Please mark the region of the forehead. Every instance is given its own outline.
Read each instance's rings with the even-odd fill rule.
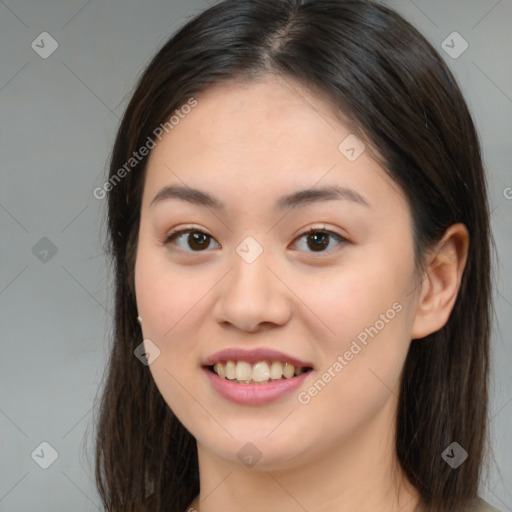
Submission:
[[[402,194],[384,171],[364,150],[356,160],[349,160],[340,149],[346,149],[344,141],[356,141],[347,124],[340,121],[331,104],[309,90],[289,80],[273,76],[253,82],[229,82],[209,88],[195,97],[197,104],[188,114],[182,116],[178,124],[157,143],[149,158],[144,195],[155,195],[160,187],[173,183],[215,191],[215,195],[224,195],[230,190],[236,190],[238,195],[266,198],[295,190],[334,183],[360,189],[362,195]]]

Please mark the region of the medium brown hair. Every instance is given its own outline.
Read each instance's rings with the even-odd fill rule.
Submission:
[[[413,221],[415,257],[419,267],[423,264],[425,251],[438,241],[449,226],[460,221],[468,228],[470,240],[468,257],[456,303],[445,327],[421,340],[413,340],[403,369],[397,415],[396,454],[404,474],[419,491],[426,512],[444,512],[458,510],[477,495],[487,438],[488,375],[491,304],[490,236],[486,186],[478,138],[469,112],[458,85],[442,59],[422,35],[394,11],[370,0],[228,0],[213,6],[186,24],[160,49],[141,76],[120,125],[111,158],[110,178],[116,175],[137,150],[155,137],[155,128],[166,122],[175,110],[208,87],[232,80],[253,80],[275,72],[322,95],[366,143],[408,200]],[[112,260],[115,284],[115,320],[112,349],[99,406],[96,443],[96,481],[105,509],[112,512],[141,510],[183,512],[200,490],[196,443],[164,401],[148,370],[132,353],[142,340],[133,282],[146,156],[110,188],[108,195],[108,250]],[[455,440],[471,455],[458,469],[452,469],[440,455]]]

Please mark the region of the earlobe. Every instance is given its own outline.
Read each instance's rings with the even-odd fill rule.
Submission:
[[[460,222],[449,227],[441,240],[428,255],[427,265],[418,302],[417,310],[411,333],[411,339],[419,339],[439,330],[445,325],[453,309],[461,283],[463,273],[467,260],[469,244],[469,234],[465,225]]]

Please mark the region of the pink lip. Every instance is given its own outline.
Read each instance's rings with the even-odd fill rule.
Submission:
[[[311,372],[309,371],[288,379],[283,379],[261,384],[243,384],[234,382],[221,377],[204,367],[202,369],[210,380],[212,387],[224,398],[238,404],[249,405],[262,405],[273,401],[291,392],[296,389],[301,385]]]
[[[281,352],[271,349],[262,348],[250,350],[239,348],[221,350],[208,357],[203,364],[203,366],[212,366],[219,362],[225,362],[230,360],[235,361],[245,361],[252,364],[262,361],[278,361],[291,363],[296,367],[314,367],[311,363],[302,361],[296,358]]]

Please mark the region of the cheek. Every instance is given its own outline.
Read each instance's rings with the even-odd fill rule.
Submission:
[[[327,371],[326,379],[329,383],[322,392],[323,396],[316,404],[342,404],[362,415],[388,397],[392,388],[397,384],[410,342],[410,330],[409,305],[406,291],[410,285],[407,254],[401,260],[380,250],[380,258],[370,255],[367,259],[363,256],[357,258],[322,283],[311,279],[304,283],[302,293],[308,293],[308,304],[327,328],[315,339],[322,354],[320,376]]]
[[[324,443],[327,451],[335,438],[343,438],[350,435],[377,415],[387,406],[391,421],[399,390],[399,384],[401,372],[408,350],[407,321],[405,310],[401,303],[395,302],[395,307],[382,300],[386,307],[380,308],[377,301],[369,307],[365,302],[366,295],[361,294],[358,301],[345,303],[346,310],[338,313],[338,319],[335,325],[337,335],[330,338],[330,343],[324,340],[322,364],[314,380],[305,388],[301,390],[300,402],[303,406],[304,420],[314,418],[318,431],[324,432],[325,437],[320,443]]]
[[[187,428],[192,428],[195,421],[203,421],[208,423],[209,419],[205,411],[191,400],[187,391],[193,388],[196,369],[199,363],[196,359],[197,351],[193,341],[199,338],[194,332],[199,328],[198,315],[203,315],[201,298],[208,288],[201,286],[198,279],[193,283],[185,272],[170,272],[169,263],[165,257],[165,252],[140,244],[135,267],[135,284],[138,312],[142,319],[142,328],[144,339],[150,339],[160,349],[160,355],[149,365],[149,370],[157,387],[168,405],[177,415]]]
[[[362,254],[351,261],[346,261],[335,271],[320,278],[314,276],[297,278],[297,284],[302,283],[297,293],[320,320],[317,324],[320,326],[319,339],[338,340],[339,346],[343,346],[345,341],[352,339],[376,322],[381,323],[380,314],[394,318],[396,312],[392,305],[403,297],[402,290],[407,287],[407,271],[399,271],[399,265],[391,257],[387,258],[381,256],[378,260],[373,257],[366,257]],[[405,260],[401,266],[405,270]],[[389,315],[385,315],[389,309]]]
[[[170,271],[169,262],[165,255],[165,251],[139,245],[135,269],[135,284],[137,305],[139,314],[142,318],[142,323],[144,335],[150,337],[152,336],[164,342],[171,339],[173,333],[180,325],[190,321],[189,317],[193,314],[194,306],[198,304],[204,292],[196,279],[195,286],[185,271]]]

